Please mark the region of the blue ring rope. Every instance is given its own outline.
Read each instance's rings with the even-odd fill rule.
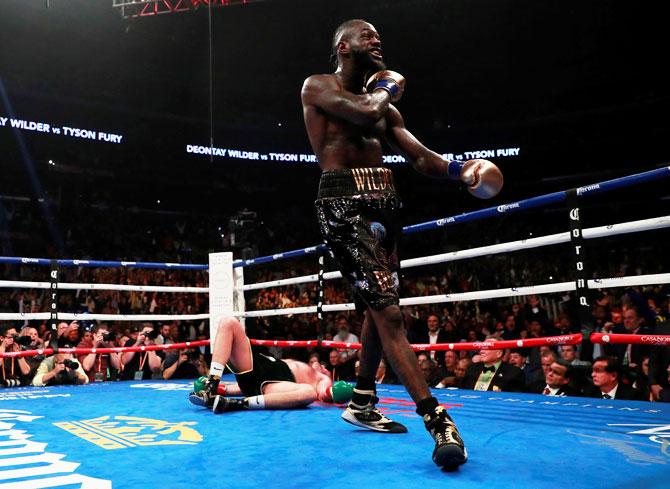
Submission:
[[[403,234],[411,234],[492,217],[497,215],[514,213],[519,211],[546,206],[565,201],[567,197],[567,191],[560,191],[510,203],[417,224],[403,227]],[[622,177],[577,188],[577,196],[593,195],[665,178],[670,176],[670,166],[666,166],[654,170]],[[113,261],[58,259],[58,266],[119,267],[188,270],[208,270],[208,264],[188,264],[153,262]],[[322,244],[309,247],[246,260],[235,260],[232,267],[236,268],[268,263],[282,259],[304,256],[319,253],[327,250],[327,246]],[[49,266],[51,261],[44,258],[6,257],[0,256],[0,264],[24,264]]]

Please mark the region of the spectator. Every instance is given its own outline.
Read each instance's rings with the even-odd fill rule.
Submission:
[[[25,358],[21,357],[1,358],[0,369],[0,381],[2,386],[9,387],[13,387],[26,384],[31,373],[31,368]],[[0,332],[0,354],[7,352],[19,352],[20,348],[16,341],[18,337],[15,326],[7,325]]]
[[[22,347],[23,350],[36,350],[44,347],[43,341],[39,338],[37,330],[30,326],[24,326],[21,330],[19,340],[23,346]],[[41,362],[45,357],[39,354],[37,355],[23,357],[30,367],[30,373],[22,379],[22,385],[30,385],[37,370]]]
[[[172,328],[170,323],[164,323],[160,325],[159,334],[155,340],[155,344],[160,345],[167,345],[177,343],[172,337],[171,332]]]
[[[564,397],[565,396],[579,396],[581,393],[569,385],[572,377],[572,373],[573,369],[572,365],[563,359],[556,359],[551,365],[545,377],[545,386],[539,393],[548,396]]]
[[[64,384],[84,384],[88,383],[88,377],[79,363],[73,360],[72,354],[66,353],[58,353],[43,360],[37,370],[32,383],[35,386],[57,385]]]
[[[454,371],[455,375],[455,386],[459,388],[464,388],[463,384],[464,384],[466,373],[468,369],[472,364],[472,360],[468,357],[458,359],[458,363]]]
[[[659,346],[651,346],[649,357],[649,364],[648,383],[651,394],[653,400],[661,400],[663,390],[668,398],[670,398],[670,383],[668,379],[667,370],[670,366],[670,346]],[[670,335],[670,319],[655,324],[654,335]],[[668,296],[666,307],[667,317],[670,318],[670,296]]]
[[[199,350],[180,349],[178,355],[169,357],[165,361],[163,372],[163,379],[167,380],[172,379],[191,379],[206,375],[206,367]]]
[[[87,375],[90,382],[102,382],[116,379],[119,371],[121,369],[119,353],[91,353],[79,355],[78,359]],[[107,323],[102,323],[94,326],[91,331],[85,331],[83,340],[76,346],[79,348],[109,348],[114,347],[114,334],[109,332]]]
[[[502,335],[502,339],[506,340],[517,339],[519,338],[519,329],[517,326],[516,316],[513,314],[508,314],[505,319],[504,328]]]
[[[44,347],[44,342],[39,336],[37,329],[31,326],[25,326],[21,329],[20,336],[30,338],[30,343],[25,345],[31,350],[39,349]]]
[[[397,384],[398,382],[394,375],[392,370],[387,367],[386,360],[382,359],[376,371],[375,379],[375,383],[380,384]]]
[[[354,363],[348,362],[342,362],[342,358],[340,354],[337,350],[332,350],[329,354],[329,364],[327,368],[330,372],[333,382],[341,380],[351,380],[353,377]]]
[[[575,345],[562,345],[559,347],[560,357],[573,367],[582,368],[591,368],[591,362],[583,360],[579,360],[577,357],[577,351]]]
[[[441,369],[439,365],[433,360],[428,357],[424,357],[419,362],[419,366],[429,387],[435,387],[440,382],[443,377]]]
[[[649,401],[653,400],[650,389],[649,380],[649,367],[650,357],[644,357],[641,364],[637,369],[635,377],[635,381],[632,386],[639,394],[639,399]]]
[[[160,351],[145,351],[143,352],[129,352],[121,354],[122,371],[120,376],[120,380],[146,380],[151,379],[153,374],[157,374],[161,369],[164,354]],[[129,347],[133,346],[152,345],[157,336],[151,324],[145,324],[136,334],[136,339],[129,339],[124,346]]]
[[[519,392],[524,389],[524,374],[519,368],[501,361],[505,351],[492,349],[484,349],[479,352],[480,362],[474,364],[469,367],[463,384],[464,388],[482,391],[494,391]]]
[[[528,386],[528,392],[539,392],[545,383],[546,377],[552,365],[558,358],[556,353],[553,350],[547,349],[542,352],[540,359],[540,365],[541,369],[536,371],[534,378]]]
[[[359,338],[354,334],[350,332],[351,327],[349,321],[345,315],[339,315],[336,320],[337,334],[334,336],[333,341],[347,343],[359,343]],[[338,351],[341,357],[341,363],[345,363],[355,358],[358,350],[341,348]]]
[[[618,358],[609,356],[611,357],[600,357],[595,360],[592,367],[592,374],[593,386],[584,392],[589,397],[599,397],[605,399],[620,399],[629,400],[637,398],[635,391],[630,387],[620,382],[621,374],[621,367]]]
[[[650,355],[649,345],[633,344],[615,344],[611,346],[611,355],[617,357],[621,366],[626,367],[626,372],[633,372],[641,363],[643,357]],[[613,332],[620,334],[653,334],[651,328],[644,324],[644,320],[639,314],[637,308],[631,306],[626,309],[623,314],[623,325],[614,328]]]
[[[320,355],[318,352],[312,352],[309,356],[308,363],[311,367],[313,362],[314,363],[321,364],[321,360]]]
[[[515,349],[510,352],[509,359],[509,363],[522,370],[524,377],[524,391],[530,392],[533,386],[536,386],[542,377],[542,370],[538,367],[533,367],[527,362],[528,350],[522,349]]]
[[[441,327],[439,317],[434,314],[430,314],[426,320],[426,327],[417,339],[418,343],[431,345],[449,342],[449,336]],[[444,357],[444,351],[429,351],[429,358],[441,366],[443,366],[445,362]]]

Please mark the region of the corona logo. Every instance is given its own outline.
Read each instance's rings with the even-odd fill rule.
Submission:
[[[586,186],[577,188],[576,193],[578,196],[594,190],[600,189],[600,184],[593,184]]]
[[[202,441],[202,435],[191,427],[197,422],[180,422],[176,423],[160,420],[145,418],[125,416],[103,416],[101,417],[87,420],[67,422],[59,422],[53,424],[72,434],[97,445],[102,448],[109,450],[128,448],[140,446],[173,445],[194,445]]]
[[[496,208],[499,213],[503,213],[511,209],[520,208],[520,204],[517,202],[518,203],[513,203],[509,204],[501,205]]]

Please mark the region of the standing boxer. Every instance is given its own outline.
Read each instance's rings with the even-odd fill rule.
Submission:
[[[383,60],[380,36],[373,26],[364,20],[349,20],[338,26],[333,38],[333,61],[338,63],[334,73],[314,75],[305,79],[301,96],[307,133],[322,170],[316,208],[321,232],[344,275],[355,288],[359,310],[365,309],[359,374],[353,397],[342,417],[349,423],[380,432],[403,433],[407,431],[404,426],[387,418],[376,408],[375,371],[384,352],[398,376],[417,405],[417,410],[435,441],[433,460],[439,466],[450,469],[466,462],[467,455],[463,442],[453,421],[430,392],[407,340],[399,304],[397,272],[399,268],[396,240],[400,230],[397,215],[400,203],[390,170],[383,168],[382,141],[386,142],[405,155],[417,171],[430,176],[462,180],[476,197],[491,198],[502,187],[502,175],[495,165],[485,160],[447,161],[420,143],[405,127],[400,112],[391,104],[402,97],[406,79],[398,73],[387,70]]]

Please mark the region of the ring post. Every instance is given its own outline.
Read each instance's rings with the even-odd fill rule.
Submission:
[[[216,335],[216,328],[219,322],[223,317],[232,315],[234,308],[234,301],[233,292],[234,288],[232,252],[209,253],[209,301],[210,323],[210,337],[213,342]]]

